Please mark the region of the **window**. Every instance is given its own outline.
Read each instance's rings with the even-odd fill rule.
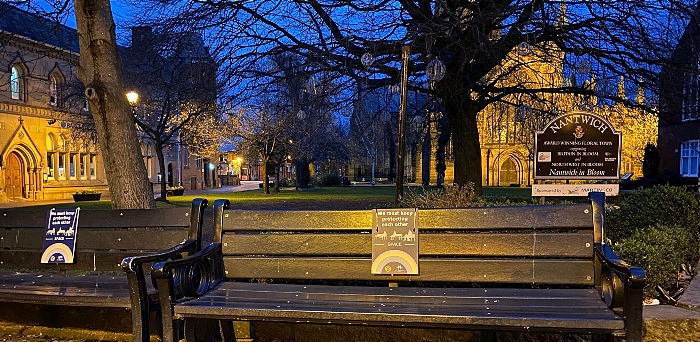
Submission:
[[[71,153],[69,156],[69,167],[70,177],[71,179],[75,179],[76,177],[76,155],[75,153]]]
[[[11,87],[11,98],[15,100],[24,100],[23,92],[24,94],[23,77],[23,72],[19,65],[14,65],[11,70],[11,81],[10,79]]]
[[[88,157],[86,154],[81,154],[79,157],[80,163],[79,168],[80,166],[80,179],[85,179],[86,173],[86,167],[87,163],[86,161]]]
[[[59,153],[58,164],[58,175],[60,179],[65,179],[66,175],[65,174],[65,162],[66,154],[64,153]]]
[[[183,147],[183,166],[185,169],[189,169],[190,167],[190,155],[188,149],[185,147]]]
[[[681,159],[680,172],[682,176],[694,177],[698,177],[698,161],[699,157],[698,148],[700,148],[700,143],[697,139],[692,141],[686,141],[681,144]]]
[[[682,103],[682,121],[688,121],[700,119],[699,113],[700,107],[700,60],[697,60],[695,67],[695,72],[686,74],[686,82],[683,88]]]
[[[49,152],[48,151],[47,156],[48,180],[53,180],[55,179],[54,172],[55,163],[54,162],[54,156],[53,152]]]
[[[58,107],[60,103],[60,96],[61,80],[58,75],[55,74],[50,77],[49,103],[51,106]]]
[[[95,167],[96,155],[92,154],[88,157],[90,158],[89,163],[89,164],[90,172],[89,170],[90,179],[95,179]]]
[[[49,180],[55,180],[55,148],[56,150],[55,143],[55,136],[52,134],[48,134],[46,138],[46,143],[47,155],[46,153],[47,161],[47,175]]]

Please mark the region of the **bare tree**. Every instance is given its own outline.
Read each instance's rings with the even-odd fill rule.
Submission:
[[[228,46],[231,56],[230,65],[242,77],[257,77],[258,73],[245,73],[249,65],[262,57],[287,52],[301,55],[307,63],[306,73],[333,72],[348,82],[345,89],[353,90],[352,83],[364,77],[371,88],[398,83],[400,50],[403,45],[410,45],[413,50],[410,87],[434,95],[442,101],[453,139],[455,180],[459,184],[474,183],[477,192],[481,191],[481,156],[476,116],[481,110],[511,94],[522,94],[533,99],[546,101],[546,94],[569,92],[598,97],[601,101],[620,102],[632,107],[645,106],[617,97],[614,93],[596,94],[594,83],[570,85],[559,83],[526,84],[501,82],[504,76],[519,68],[531,68],[527,62],[513,58],[511,52],[517,49],[525,49],[549,59],[554,64],[554,70],[563,73],[581,68],[583,61],[588,62],[588,79],[594,73],[599,81],[614,79],[624,76],[630,86],[644,79],[646,88],[653,93],[657,84],[657,72],[667,63],[674,45],[693,13],[695,1],[674,1],[656,0],[640,2],[596,1],[546,1],[538,0],[495,2],[491,1],[435,1],[425,0],[388,2],[384,1],[294,1],[286,0],[264,1],[158,1],[153,3],[152,13],[164,14],[159,8],[169,8],[175,20],[215,32],[220,46]],[[445,78],[430,77],[435,80],[433,88],[426,78],[427,65]],[[556,64],[562,55],[564,63]]]
[[[166,149],[174,149],[180,159],[180,131],[191,125],[195,125],[198,120],[216,119],[217,111],[216,101],[219,89],[217,85],[217,64],[210,55],[200,35],[190,32],[153,32],[151,27],[134,27],[132,31],[132,47],[124,54],[128,67],[125,72],[129,77],[128,86],[139,94],[140,102],[134,105],[134,118],[143,138],[154,143],[156,155],[159,162],[161,178],[160,186],[161,200],[166,201],[167,187],[165,153]],[[206,135],[204,131],[199,133]]]
[[[113,208],[155,208],[155,203],[153,193],[147,177],[146,169],[142,159],[131,109],[125,97],[121,61],[118,54],[110,1],[106,0],[75,0],[74,5],[81,53],[78,77],[85,86],[85,94],[90,103],[99,139],[100,149],[103,155]]]

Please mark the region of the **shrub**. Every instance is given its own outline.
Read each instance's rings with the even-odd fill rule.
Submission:
[[[340,186],[342,182],[342,178],[340,176],[336,175],[327,174],[322,176],[321,177],[319,181],[319,185],[324,186]]]
[[[87,189],[74,193],[77,194],[98,194],[99,192],[97,190],[91,189]]]
[[[681,187],[657,186],[649,189],[620,194],[614,209],[608,210],[606,218],[607,237],[613,241],[620,241],[631,236],[639,229],[661,225],[673,225],[686,228],[697,237],[700,227],[700,196],[695,192],[691,192]]]
[[[281,179],[280,180],[280,187],[294,187],[296,183],[295,179],[293,178],[283,178]]]
[[[422,191],[413,190],[409,188],[409,192],[405,194],[399,204],[400,207],[417,208],[454,208],[469,207],[474,203],[475,196],[473,184],[469,184],[464,186],[455,185],[447,186],[443,189],[428,189],[422,188]]]
[[[630,264],[645,269],[647,276],[647,280],[644,290],[645,297],[658,297],[657,285],[667,291],[676,285],[679,267],[683,263],[692,262],[696,256],[697,246],[694,242],[694,235],[688,230],[683,227],[666,225],[657,225],[650,227],[638,229],[628,237],[612,244],[612,249],[624,260]]]

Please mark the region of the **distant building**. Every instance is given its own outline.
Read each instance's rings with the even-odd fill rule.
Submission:
[[[136,91],[141,99],[135,108],[136,114],[143,120],[152,122],[151,126],[156,127],[158,119],[167,117],[171,121],[184,120],[188,112],[204,106],[212,107],[216,104],[217,88],[216,72],[218,67],[198,33],[187,33],[169,36],[155,32],[148,26],[132,27],[131,47],[119,49],[124,61],[125,84],[129,90]],[[190,150],[181,140],[179,133],[174,134],[164,143],[165,175],[160,175],[160,166],[156,153],[157,144],[150,135],[141,131],[142,151],[149,178],[152,183],[158,183],[163,177],[169,186],[181,185],[188,189],[200,189],[217,185],[217,156],[202,156],[195,150]],[[173,124],[168,123],[165,130],[167,135]]]

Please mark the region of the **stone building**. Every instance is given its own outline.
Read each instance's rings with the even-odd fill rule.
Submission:
[[[478,122],[481,149],[482,181],[483,186],[523,186],[532,184],[534,180],[533,173],[534,134],[545,126],[558,113],[564,113],[575,110],[587,110],[608,119],[616,130],[622,133],[621,175],[628,173],[634,178],[641,177],[644,148],[648,142],[656,145],[658,120],[654,115],[620,105],[601,102],[596,98],[562,93],[540,93],[536,102],[522,95],[507,95],[501,102],[489,105],[479,113]],[[529,88],[556,88],[564,86],[591,87],[605,87],[607,91],[615,91],[615,80],[596,80],[594,75],[583,82],[576,81],[576,72],[564,77],[564,54],[554,46],[532,48],[523,43],[511,52],[509,61],[493,72],[493,77],[498,77],[503,83],[522,84]],[[439,134],[441,113],[437,111],[430,114],[432,125],[428,126],[431,148],[430,168],[423,165],[428,159],[421,157],[417,158],[418,163],[416,181],[435,185],[437,178],[435,153]],[[451,184],[454,178],[451,140],[445,148],[445,166],[444,184]],[[621,98],[627,98],[625,80],[620,78],[617,82],[617,95]],[[636,89],[636,102],[644,103],[644,90]],[[427,177],[425,171],[431,170]]]
[[[75,134],[73,129],[91,121],[90,112],[75,74],[79,51],[76,30],[26,12],[0,1],[0,202],[11,200],[41,200],[70,198],[74,192],[89,189],[107,191],[101,155],[96,144]]]

